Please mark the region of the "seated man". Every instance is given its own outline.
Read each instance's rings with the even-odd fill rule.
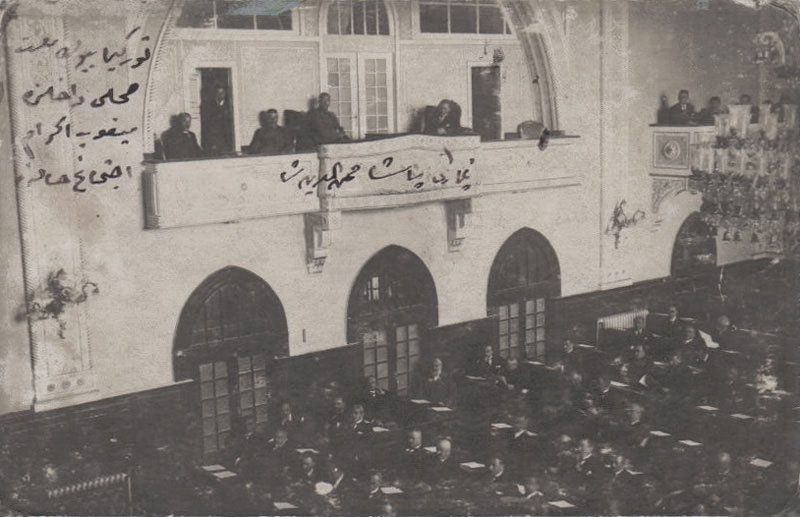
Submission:
[[[402,478],[417,481],[421,481],[424,475],[426,456],[426,452],[423,447],[423,436],[422,431],[418,428],[414,428],[408,431],[406,447],[400,454],[397,462],[400,472],[397,474]]]
[[[271,154],[290,153],[294,151],[294,140],[290,131],[286,128],[278,125],[278,112],[274,108],[269,110],[260,112],[259,117],[260,127],[256,130],[254,134],[248,150],[249,154]]]
[[[367,418],[380,421],[389,408],[390,393],[378,386],[375,376],[367,376],[364,381],[364,386],[361,392],[355,399],[364,406]]]
[[[517,357],[512,355],[500,370],[498,377],[498,383],[509,391],[519,392],[525,394],[528,390],[530,386],[530,380],[529,371],[520,365]]]
[[[335,114],[329,111],[330,101],[330,94],[324,92],[319,95],[318,106],[310,110],[307,117],[310,128],[312,138],[317,145],[348,141],[349,139],[339,122]]]
[[[492,378],[499,373],[503,365],[502,360],[495,357],[493,349],[490,345],[486,345],[483,349],[483,355],[473,363],[470,373],[475,376],[487,378]]]
[[[188,113],[182,113],[170,118],[170,129],[161,134],[161,143],[165,160],[183,160],[199,158],[203,156],[203,150],[199,145],[195,134],[190,131],[192,116]]]
[[[426,480],[429,485],[435,485],[452,480],[459,476],[460,471],[455,459],[452,456],[452,442],[447,438],[441,438],[437,444],[436,449],[436,453],[429,461],[426,473]]]
[[[724,348],[729,348],[735,344],[735,337],[736,327],[732,325],[729,318],[725,315],[721,315],[716,319],[714,328],[712,332],[710,332],[711,338],[719,345]]]
[[[714,96],[709,99],[708,107],[702,109],[699,115],[699,122],[705,124],[714,124],[716,120],[714,115],[719,115],[727,113],[727,109],[722,106],[720,97]]]
[[[697,335],[694,326],[687,325],[683,327],[680,339],[676,348],[682,352],[684,362],[689,366],[696,368],[705,366],[708,359],[708,351],[704,343]]]
[[[628,333],[629,345],[633,345],[647,342],[652,337],[652,333],[645,327],[646,321],[645,316],[639,315],[634,318],[634,328],[628,330]]]
[[[454,388],[450,378],[443,370],[443,363],[441,359],[437,357],[433,361],[430,375],[423,379],[419,391],[421,397],[437,404],[448,406],[454,402]]]
[[[485,483],[488,490],[496,496],[504,496],[511,495],[518,492],[515,485],[511,482],[510,477],[505,467],[505,461],[499,456],[494,456],[489,460],[488,471],[488,475]]]
[[[459,105],[453,101],[448,99],[443,99],[438,105],[432,115],[427,112],[423,117],[423,124],[422,133],[427,135],[450,136],[464,134],[467,130],[461,127],[460,123],[461,115],[461,109]]]
[[[759,123],[760,109],[758,105],[753,105],[750,94],[741,94],[738,103],[740,105],[752,105],[750,110],[751,116],[750,123]]]
[[[669,123],[679,125],[688,124],[694,120],[695,114],[695,108],[689,101],[689,92],[685,88],[679,91],[678,102],[669,108],[668,115],[668,119]]]

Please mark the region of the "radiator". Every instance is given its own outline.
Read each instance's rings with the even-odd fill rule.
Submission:
[[[647,309],[639,309],[637,310],[631,311],[605,316],[597,319],[596,343],[600,344],[600,334],[602,330],[606,329],[625,330],[634,328],[634,319],[639,316],[646,318],[649,312]]]

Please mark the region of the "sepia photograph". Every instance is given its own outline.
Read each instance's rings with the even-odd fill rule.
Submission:
[[[800,0],[0,0],[0,516],[681,516],[800,517]]]

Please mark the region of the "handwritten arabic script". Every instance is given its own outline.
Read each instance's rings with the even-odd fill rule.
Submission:
[[[135,26],[116,41],[101,46],[77,39],[73,41],[31,30],[36,35],[24,36],[12,52],[17,60],[35,64],[37,72],[23,79],[33,83],[20,88],[22,105],[28,109],[23,119],[28,126],[24,128],[18,142],[27,161],[26,167],[32,171],[31,177],[16,179],[26,187],[72,185],[72,192],[85,193],[88,188],[112,182],[115,190],[119,188],[119,178],[133,177],[133,165],[124,161],[133,153],[127,149],[140,127],[124,122],[125,117],[137,118],[136,110],[120,111],[119,107],[143,96],[143,89],[134,72],[151,60],[150,36],[143,34],[141,26]],[[73,172],[63,172],[64,167]]]

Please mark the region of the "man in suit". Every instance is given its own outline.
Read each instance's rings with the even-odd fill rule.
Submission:
[[[720,115],[727,112],[727,108],[722,106],[720,97],[714,96],[709,99],[708,106],[702,109],[699,115],[699,122],[706,124],[715,124],[715,115]]]
[[[715,342],[723,348],[728,348],[735,347],[736,342],[735,338],[736,328],[732,325],[727,315],[721,315],[716,319],[714,328],[710,334],[714,342]]]
[[[364,406],[366,414],[366,418],[377,421],[382,421],[387,415],[387,413],[390,409],[390,393],[379,386],[375,377],[370,375],[365,378],[363,388],[356,398],[357,402]]]
[[[669,124],[682,125],[691,123],[695,116],[695,108],[689,101],[689,92],[685,88],[679,91],[678,102],[669,108],[668,115]]]
[[[296,480],[300,484],[313,489],[313,487],[317,482],[325,480],[325,476],[317,467],[316,457],[310,453],[306,453],[301,457],[300,470]]]
[[[324,92],[319,95],[317,107],[311,109],[308,113],[308,120],[310,127],[312,138],[316,145],[348,141],[349,139],[339,122],[335,114],[329,111],[330,101],[330,95]]]
[[[219,155],[234,152],[233,112],[226,86],[219,85],[214,88],[213,98],[206,98],[201,106],[202,136],[203,147],[208,155]]]
[[[452,444],[449,438],[441,438],[437,444],[436,449],[436,454],[429,460],[426,475],[426,481],[431,486],[451,481],[459,476],[459,468],[455,460],[452,456]]]
[[[164,159],[169,160],[183,160],[199,158],[203,156],[203,150],[199,145],[195,134],[190,130],[192,118],[189,113],[182,113],[171,118],[170,123],[170,129],[161,134],[161,142]]]
[[[475,376],[489,378],[494,378],[500,371],[503,365],[502,361],[494,356],[494,351],[490,345],[486,345],[483,349],[483,355],[472,364],[471,374]]]
[[[279,116],[277,110],[273,109],[260,112],[259,117],[260,127],[256,130],[254,134],[248,150],[248,154],[273,154],[290,153],[294,151],[294,138],[289,129],[278,125]]]
[[[413,428],[408,431],[407,436],[407,441],[405,449],[401,452],[397,462],[400,471],[399,475],[403,478],[416,481],[421,481],[423,477],[426,458],[427,454],[423,447],[423,436],[422,431],[418,428]]]
[[[628,331],[629,344],[645,343],[651,338],[652,334],[646,327],[646,321],[644,316],[639,315],[634,318],[634,327]]]
[[[506,363],[500,370],[498,377],[498,383],[507,390],[513,392],[526,393],[530,387],[530,378],[528,370],[520,365],[517,356],[511,356]]]
[[[301,443],[304,439],[305,419],[301,416],[299,417],[294,415],[292,407],[290,403],[285,401],[280,405],[279,414],[279,418],[277,424],[278,428],[286,429],[290,438]]]
[[[507,496],[512,495],[517,492],[515,486],[511,481],[506,469],[505,462],[500,456],[494,456],[489,460],[488,470],[488,474],[485,485],[492,494],[496,496]]]
[[[684,362],[689,366],[696,368],[704,367],[708,359],[708,352],[704,342],[697,336],[695,328],[691,325],[685,325],[681,332],[681,337],[676,348],[682,352]]]
[[[430,375],[423,379],[420,391],[421,397],[435,403],[447,406],[451,405],[454,401],[453,391],[454,391],[453,385],[449,377],[443,370],[443,361],[438,357],[433,360]]]

